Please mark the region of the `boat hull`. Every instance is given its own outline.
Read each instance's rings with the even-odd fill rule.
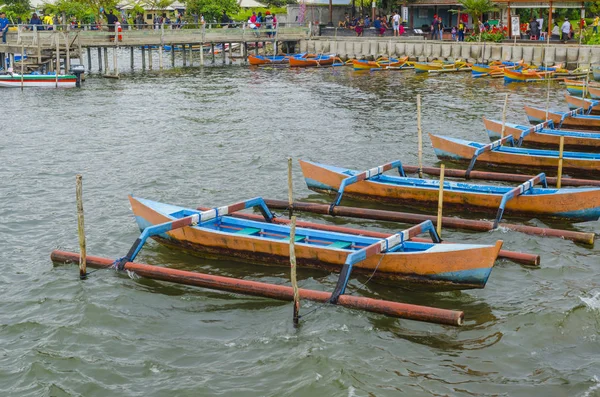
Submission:
[[[588,130],[596,132],[600,132],[600,116],[591,116],[577,115],[575,116],[567,116],[562,122],[561,128],[566,128],[580,130]],[[562,114],[551,111],[547,111],[543,109],[526,106],[524,108],[529,121],[534,124],[545,122],[547,117],[554,122],[557,127],[561,124]]]
[[[556,171],[558,167],[558,157],[557,152],[543,151],[538,151],[531,149],[506,148],[507,151],[489,151],[482,154],[477,158],[477,164],[484,164],[508,167],[530,167],[538,170],[543,169],[552,171]],[[449,159],[461,162],[470,162],[478,146],[471,146],[472,142],[430,134],[430,137],[437,157],[441,159]],[[600,159],[591,159],[571,158],[565,157],[563,160],[563,170],[568,170],[575,174],[581,174],[600,175]],[[536,155],[531,153],[543,152],[554,155]]]
[[[320,58],[307,58],[289,57],[289,63],[290,67],[311,67],[328,66],[333,64],[335,59],[332,55],[328,57]]]
[[[590,105],[589,101],[579,97],[567,94],[565,94],[565,99],[570,110],[575,110],[573,109],[581,108],[588,109]],[[597,106],[593,106],[590,114],[595,115],[600,115],[600,105],[595,105]]]
[[[597,220],[600,216],[600,189],[594,188],[584,188],[582,189],[564,189],[552,194],[522,195],[508,201],[505,208],[507,215],[513,214],[526,215],[534,217],[550,217],[569,218],[573,220]],[[393,204],[410,204],[423,207],[437,207],[439,196],[439,181],[419,181],[412,184],[408,183],[401,185],[388,183],[384,180],[365,180],[345,187],[344,196],[379,202],[387,202]],[[489,191],[475,191],[453,190],[452,186],[461,187],[467,184],[452,182],[445,182],[448,187],[444,189],[444,207],[449,206],[465,212],[472,210],[491,213],[495,215],[502,199],[502,194],[494,192],[493,186],[489,186]],[[301,160],[300,164],[308,187],[312,190],[323,192],[337,192],[341,183],[349,175],[343,173],[344,169]],[[400,181],[406,178],[396,178]]]
[[[279,64],[283,64],[288,63],[288,58],[285,56],[258,56],[248,54],[248,63],[251,65],[258,65]]]
[[[560,137],[564,136],[564,147],[570,149],[576,149],[590,151],[600,151],[600,134],[584,131],[554,130],[543,130],[540,132],[531,131],[524,139],[523,143],[535,146],[548,147],[554,149],[558,148],[560,143]],[[501,138],[502,132],[502,123],[484,118],[484,125],[490,140],[495,141]],[[511,123],[505,124],[505,135],[512,135],[515,140],[519,139],[523,130]],[[520,127],[527,128],[525,125]]]
[[[521,83],[538,82],[545,81],[553,76],[555,72],[553,71],[519,71],[508,69],[503,70],[504,75],[504,79],[505,83],[511,83],[516,82]]]
[[[469,245],[453,245],[455,248],[445,248],[451,244],[436,244],[431,252],[405,252],[378,254],[354,265],[354,272],[368,274],[377,278],[428,285],[436,288],[451,289],[484,288],[502,243],[498,241],[494,246]],[[204,256],[233,258],[254,263],[280,265],[289,267],[289,245],[287,241],[278,241],[274,239],[240,235],[233,232],[216,231],[197,226],[173,230],[156,238],[159,242],[189,250]],[[295,243],[295,249],[298,266],[334,271],[340,271],[348,254],[355,251],[344,249],[321,248],[301,243]],[[151,201],[130,197],[130,203],[140,229],[153,225],[174,220],[174,218],[154,208]],[[228,222],[243,222],[256,226],[257,222],[228,217],[223,217]],[[283,227],[276,225],[258,222],[266,227]],[[297,229],[297,236],[302,233],[303,229]]]
[[[28,88],[34,87],[49,88],[72,88],[76,87],[77,78],[73,75],[58,75],[58,83],[56,77],[57,76],[47,75],[23,75],[23,82],[20,75],[14,75],[12,76],[0,76],[0,87],[5,88],[21,88],[21,86]]]

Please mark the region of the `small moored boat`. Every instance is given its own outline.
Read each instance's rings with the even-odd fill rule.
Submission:
[[[588,130],[596,132],[600,132],[600,116],[586,114],[587,109],[581,108],[566,112],[562,111],[550,110],[528,106],[524,106],[525,111],[528,119],[532,124],[538,124],[551,119],[554,123],[555,128],[561,129],[566,128],[582,130]]]
[[[593,115],[600,115],[600,103],[592,101],[588,99],[575,96],[565,93],[565,99],[570,110],[575,110],[579,108],[587,109],[586,113]]]
[[[414,63],[414,68],[416,73],[439,72],[448,72],[467,71],[471,71],[471,67],[472,65],[464,61],[458,60],[454,62],[449,62],[435,61],[427,63],[423,63],[419,62]]]
[[[258,65],[279,64],[283,64],[288,63],[288,57],[283,55],[269,56],[256,55],[248,54],[248,63],[251,65]]]
[[[536,188],[526,182],[528,189],[508,200],[504,198],[514,187],[475,184],[462,182],[444,181],[444,206],[450,206],[464,212],[473,210],[497,213],[499,207],[510,214],[527,215],[533,217],[554,217],[588,221],[600,219],[600,188],[578,188],[570,189]],[[300,160],[302,171],[308,187],[312,190],[329,193],[339,193],[333,205],[340,204],[341,194],[360,199],[393,204],[436,207],[439,199],[439,180],[435,180],[386,175],[382,172],[401,166],[400,162],[389,163],[389,167],[381,166],[368,171],[368,175],[362,175],[360,171]]]
[[[289,58],[289,63],[290,67],[308,67],[331,66],[336,62],[343,66],[343,62],[337,56],[333,55],[328,55],[322,54],[320,55],[307,55],[303,57],[294,56]]]
[[[474,164],[474,159],[479,163],[508,167],[532,167],[538,169],[546,169],[555,171],[558,167],[559,151],[532,149],[504,146],[500,140],[486,145],[481,143],[439,135],[429,134],[436,156],[441,159],[449,159]],[[600,154],[593,153],[573,152],[564,151],[563,156],[563,170],[567,170],[575,174],[585,174],[600,175]],[[504,137],[513,140],[512,136]]]
[[[427,230],[436,238],[435,230],[430,222],[416,226],[384,240],[351,234],[323,231],[299,227],[295,233],[295,249],[298,266],[338,271],[344,267],[343,275],[349,276],[348,263],[353,264],[354,271],[385,279],[403,281],[450,289],[484,288],[502,244],[500,240],[494,245],[424,243],[408,241],[410,237]],[[142,234],[126,256],[117,261],[116,265],[133,260],[148,237],[152,237],[163,243],[210,256],[220,256],[258,263],[289,266],[289,248],[290,226],[271,223],[272,214],[260,198],[206,211],[201,211],[129,196],[132,209]],[[236,211],[257,206],[266,220],[258,221],[226,216]]]
[[[77,86],[77,75],[58,75],[26,74],[22,75],[12,73],[14,74],[8,74],[0,75],[0,87],[7,88],[33,87],[60,88],[72,88]]]
[[[375,61],[360,60],[354,59],[352,60],[353,70],[371,70],[378,69],[401,68],[407,64],[408,58],[407,56],[399,59],[391,58],[392,59],[384,58],[380,58]]]

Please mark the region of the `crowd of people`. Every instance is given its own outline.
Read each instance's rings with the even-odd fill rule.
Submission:
[[[388,17],[382,15],[376,16],[373,20],[367,15],[361,16],[359,15],[352,18],[346,12],[343,20],[339,21],[338,27],[353,30],[355,31],[357,36],[363,36],[365,29],[373,28],[378,36],[383,36],[388,28],[392,27],[394,37],[395,36],[399,36],[405,34],[405,29],[400,16],[396,10]]]

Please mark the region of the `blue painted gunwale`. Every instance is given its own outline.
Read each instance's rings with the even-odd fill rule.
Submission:
[[[587,132],[583,131],[569,130],[561,130],[544,128],[539,131],[536,131],[537,134],[541,134],[557,136],[574,137],[581,138],[596,139],[600,139],[600,133]],[[523,131],[531,130],[531,126],[520,125],[512,123],[506,122],[506,126],[512,128],[519,129]],[[494,131],[490,130],[486,130],[487,133],[491,140],[493,141],[497,140],[501,138],[500,134],[499,134]],[[501,123],[501,122],[494,120],[489,120],[497,123]]]
[[[554,158],[558,158],[560,152],[553,150],[534,149],[504,146],[500,146],[493,151],[495,152],[508,153],[527,156],[534,156]],[[572,152],[563,151],[563,158],[583,160],[598,161],[600,160],[600,153]],[[439,135],[445,139],[452,141],[458,144],[478,148],[485,146],[485,144],[461,139],[457,138]],[[441,150],[434,149],[436,153],[449,153]],[[462,158],[452,153],[452,154],[447,157],[458,158]]]

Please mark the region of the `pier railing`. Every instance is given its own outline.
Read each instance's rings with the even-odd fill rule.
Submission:
[[[7,46],[21,46],[42,48],[54,48],[58,42],[62,48],[68,42],[70,46],[93,47],[115,45],[115,35],[118,35],[118,44],[125,46],[136,46],[174,44],[248,42],[263,41],[296,41],[309,38],[311,30],[310,25],[296,24],[281,24],[268,28],[264,25],[257,29],[251,29],[244,23],[231,27],[224,28],[219,24],[207,24],[194,27],[174,28],[170,25],[136,29],[131,27],[116,32],[107,30],[106,26],[102,30],[93,25],[88,25],[73,27],[69,25],[59,26],[54,26],[52,30],[45,29],[40,31],[38,25],[19,25],[7,35]]]

